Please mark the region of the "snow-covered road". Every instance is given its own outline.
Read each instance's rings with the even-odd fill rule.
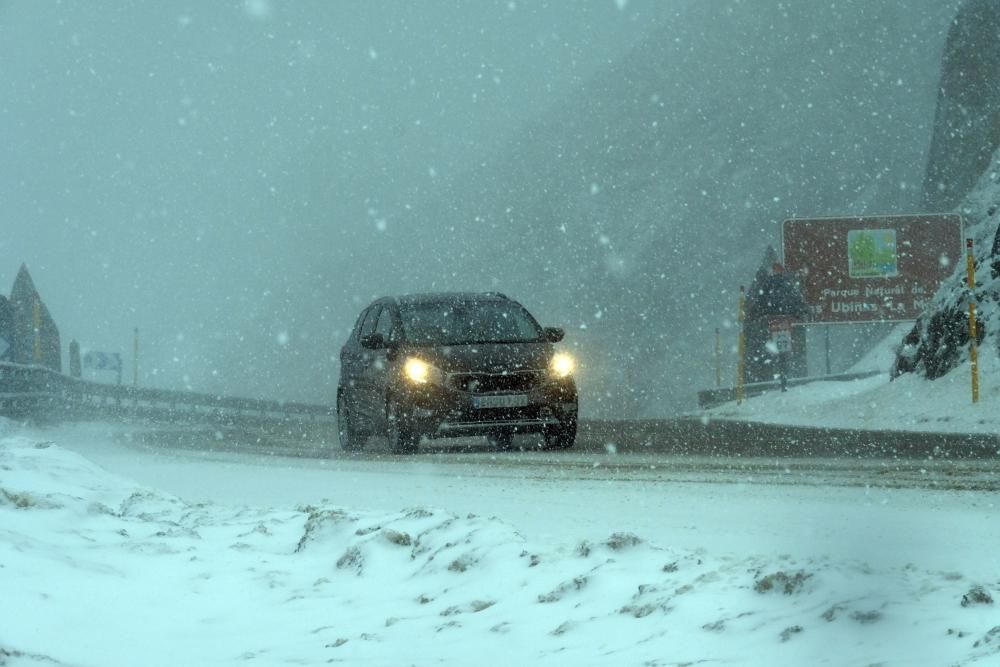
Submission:
[[[134,430],[96,425],[49,432],[49,438],[114,472],[193,502],[210,502],[228,505],[290,507],[322,503],[388,513],[415,506],[444,508],[459,515],[498,516],[530,540],[561,543],[582,539],[600,539],[615,531],[628,531],[660,544],[719,553],[801,554],[861,560],[875,564],[900,565],[916,560],[940,567],[954,566],[955,550],[974,552],[987,540],[1000,545],[1000,523],[994,520],[1000,510],[1000,477],[993,461],[894,461],[876,460],[695,458],[560,452],[432,451],[412,457],[389,456],[375,444],[371,453],[358,457],[305,458],[232,451],[206,437],[201,450],[140,443]]]

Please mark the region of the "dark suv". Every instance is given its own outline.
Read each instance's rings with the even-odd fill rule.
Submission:
[[[485,435],[499,448],[509,448],[515,433],[541,433],[548,448],[571,448],[576,437],[578,404],[573,358],[553,348],[565,336],[562,329],[541,327],[522,305],[499,293],[447,293],[383,298],[372,303],[361,314],[341,354],[341,373],[337,394],[338,429],[342,447],[350,452],[362,449],[369,435],[387,435],[394,450],[401,453],[414,452],[422,438]]]

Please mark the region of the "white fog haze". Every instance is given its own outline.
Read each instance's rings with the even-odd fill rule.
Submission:
[[[9,285],[24,261],[66,341],[130,356],[133,328],[140,328],[140,385],[331,403],[338,372],[337,353],[361,307],[377,296],[402,292],[495,289],[519,299],[547,325],[566,327],[568,345],[579,348],[583,414],[656,417],[690,408],[697,388],[711,384],[712,331],[721,326],[727,352],[735,343],[736,289],[751,279],[767,245],[777,245],[780,221],[789,216],[908,213],[918,208],[935,107],[942,46],[956,2],[837,3],[600,1],[577,3],[503,2],[62,2],[8,0],[0,5],[0,142],[6,148],[0,183],[4,221],[0,244],[0,285]]]
[[[11,283],[21,261],[26,262],[66,337],[98,349],[131,350],[133,326],[141,327],[142,382],[157,386],[248,392],[323,400],[329,397],[336,377],[333,355],[357,313],[357,302],[400,285],[385,257],[400,258],[410,250],[399,240],[408,208],[441,192],[442,184],[499,149],[522,122],[539,115],[640,38],[653,22],[652,3],[590,3],[570,11],[537,3],[292,3],[260,2],[76,3],[0,2],[0,131],[7,158],[0,174],[0,197],[5,213],[0,282]],[[447,220],[421,232],[439,240],[437,251],[447,257],[464,251],[448,241]],[[414,279],[406,286],[419,291],[430,286]]]

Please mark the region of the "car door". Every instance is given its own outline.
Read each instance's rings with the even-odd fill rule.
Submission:
[[[354,415],[357,417],[358,423],[366,432],[372,432],[378,425],[377,417],[382,406],[375,404],[376,399],[376,388],[374,384],[377,370],[375,364],[379,351],[366,348],[362,342],[374,332],[378,317],[383,307],[379,302],[371,306],[360,331],[359,338],[359,352],[356,370],[354,388],[356,400]]]
[[[395,329],[392,308],[390,304],[382,304],[375,319],[375,324],[372,333],[380,335],[384,345],[376,349],[366,350],[369,354],[366,366],[363,372],[364,377],[363,381],[365,396],[365,402],[370,410],[368,414],[369,422],[373,430],[378,431],[384,430],[386,426],[385,411],[386,400],[390,378],[390,343],[393,339]]]
[[[372,306],[362,311],[350,336],[341,351],[341,375],[340,388],[347,407],[355,420],[355,425],[359,427],[367,426],[363,422],[364,411],[363,406],[363,375],[367,350],[362,347],[360,342],[366,328],[373,329],[378,309]]]

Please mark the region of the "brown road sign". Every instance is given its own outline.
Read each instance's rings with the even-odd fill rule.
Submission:
[[[844,218],[789,219],[783,223],[782,234],[785,267],[799,276],[814,322],[906,321],[916,319],[926,302],[934,293],[942,280],[952,272],[962,253],[962,225],[960,215],[941,215],[879,216]]]

